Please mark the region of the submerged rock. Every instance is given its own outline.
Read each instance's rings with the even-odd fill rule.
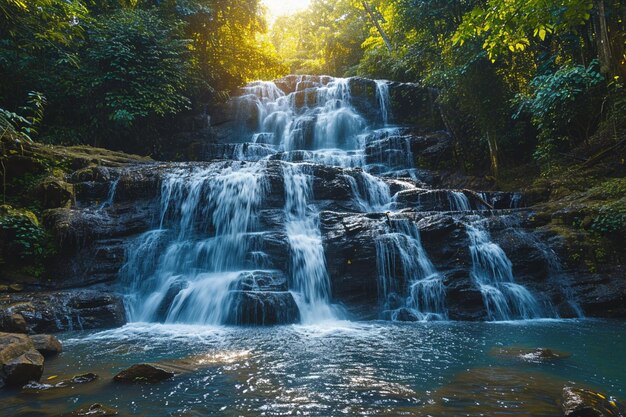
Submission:
[[[612,399],[600,393],[585,389],[568,386],[563,388],[562,399],[562,412],[565,417],[622,417],[626,416],[626,408]]]
[[[52,382],[51,379],[56,380],[55,376],[51,377],[45,382],[40,382],[32,381],[23,387],[22,393],[35,394],[40,394],[44,392],[49,392],[53,390],[54,392],[61,391],[64,389],[72,389],[79,385],[90,383],[99,378],[96,373],[87,373],[85,374],[76,375],[68,379],[64,379],[58,382]]]
[[[572,355],[567,352],[563,352],[547,348],[535,348],[506,347],[502,348],[492,349],[491,354],[495,356],[515,359],[527,362],[537,363],[550,362],[568,358]]]
[[[79,408],[69,413],[63,414],[62,417],[102,417],[115,416],[119,415],[118,411],[110,407],[97,403],[88,406]]]
[[[147,364],[137,364],[126,369],[115,375],[113,379],[115,382],[136,383],[143,383],[141,382],[154,383],[159,382],[173,377],[175,373],[162,368],[157,365]]]
[[[88,383],[94,381],[98,378],[98,375],[94,373],[86,373],[84,374],[76,375],[72,377],[69,381],[71,384],[81,384]]]
[[[528,372],[517,370],[513,368],[486,367],[469,369],[456,375],[451,382],[436,389],[426,403],[418,410],[417,416],[457,417],[461,416],[470,417],[492,416],[545,417],[555,417],[560,415],[558,400],[563,385],[563,381],[547,374],[536,372]]]
[[[0,381],[8,386],[15,387],[20,387],[31,381],[38,381],[41,377],[43,370],[44,358],[34,347],[32,340],[27,336],[22,334],[0,333]]]
[[[44,357],[53,356],[59,353],[63,350],[61,342],[54,336],[50,335],[42,334],[32,335],[31,338],[33,342],[35,349],[41,353]]]

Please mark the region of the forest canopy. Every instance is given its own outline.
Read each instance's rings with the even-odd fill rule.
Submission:
[[[85,143],[159,156],[175,132],[189,128],[189,120],[204,113],[207,106],[225,100],[231,91],[251,80],[276,78],[290,73],[359,76],[420,83],[436,90],[442,115],[455,141],[458,168],[500,176],[503,165],[533,163],[546,173],[572,161],[581,148],[590,155],[610,148],[624,139],[626,100],[624,93],[625,61],[626,5],[620,0],[568,0],[556,3],[539,0],[312,0],[308,8],[276,19],[270,27],[265,7],[260,0],[168,0],[159,2],[124,0],[0,0],[0,123],[29,138],[57,144]]]

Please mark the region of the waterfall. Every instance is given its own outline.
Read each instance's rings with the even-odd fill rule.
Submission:
[[[306,161],[342,167],[361,167],[369,172],[371,163],[366,161],[367,148],[381,139],[400,134],[398,128],[388,127],[391,113],[389,82],[382,80],[371,82],[375,91],[375,101],[383,129],[372,129],[363,115],[354,107],[351,86],[351,79],[308,76],[299,76],[274,82],[254,82],[243,88],[243,94],[235,99],[237,123],[241,130],[239,140],[265,146],[252,156],[265,154],[268,158],[272,150],[266,146],[274,147],[274,152],[284,152],[280,159],[293,162]],[[412,170],[414,163],[407,137],[392,139],[387,150],[380,152],[381,160],[377,162],[394,169],[398,166],[406,171],[397,174],[414,176]],[[252,159],[247,151],[241,158],[248,160]],[[398,159],[397,163],[387,163],[389,158]],[[400,149],[396,147],[399,142],[404,142]],[[378,170],[379,166],[375,165],[371,169]]]
[[[111,182],[109,189],[109,191],[106,198],[98,208],[97,211],[101,212],[112,206],[120,179],[122,175],[120,175]]]
[[[283,168],[285,185],[285,212],[286,220],[285,227],[291,250],[291,288],[299,308],[303,322],[313,322],[332,319],[336,317],[330,304],[330,281],[327,271],[319,224],[318,212],[308,206],[312,196],[311,185],[312,177],[305,172],[306,166],[294,164],[285,164]]]
[[[383,80],[376,80],[376,94],[383,124],[386,127],[389,123],[390,101],[389,92],[389,86],[387,81]]]
[[[450,191],[448,195],[449,202],[451,211],[471,211],[470,203],[468,197],[461,191]]]
[[[367,212],[380,212],[389,208],[391,203],[391,198],[389,186],[381,179],[365,172],[361,171],[357,171],[352,175],[345,176],[349,183],[355,201],[362,211]]]
[[[492,241],[486,229],[480,223],[466,224],[466,229],[470,242],[470,250],[472,261],[471,277],[480,289],[488,316],[490,320],[532,319],[542,317],[542,312],[538,302],[528,289],[521,285],[516,283],[513,276],[512,264],[501,247]]]
[[[407,308],[417,320],[441,320],[447,317],[445,307],[445,289],[441,275],[437,272],[422,245],[418,228],[414,223],[407,219],[396,219],[390,218],[387,232],[378,237],[375,242],[379,280],[379,297],[384,303],[383,309],[392,310],[391,318],[396,319],[399,311],[403,308]]]
[[[219,324],[224,322],[229,313],[229,291],[244,267],[256,267],[245,261],[248,252],[256,250],[254,235],[257,230],[256,220],[260,204],[266,192],[262,163],[248,164],[235,163],[214,164],[203,168],[174,170],[164,178],[161,191],[160,224],[158,228],[141,236],[129,250],[126,264],[122,271],[123,278],[132,288],[129,304],[130,320],[177,322],[205,324]]]
[[[258,115],[252,130],[252,140],[275,145],[284,151],[330,149],[350,150],[358,148],[357,136],[366,131],[366,122],[352,106],[349,79],[327,77],[317,82],[313,81],[314,77],[301,77],[296,83],[295,91],[287,95],[272,82],[256,82],[244,87],[244,94],[237,99],[237,111],[238,119],[242,120],[241,125],[246,125],[243,121],[251,111]]]
[[[157,173],[161,186],[152,230],[137,237],[127,248],[126,262],[120,273],[128,295],[126,305],[131,320],[205,324],[256,324],[313,323],[343,317],[330,289],[342,300],[347,287],[340,287],[343,277],[365,276],[368,298],[375,289],[367,286],[376,282],[382,317],[398,320],[447,320],[445,278],[471,280],[479,288],[490,320],[530,319],[545,316],[550,302],[542,299],[542,305],[528,289],[514,281],[511,262],[500,246],[494,243],[480,220],[466,225],[472,264],[469,278],[439,272],[425,250],[413,215],[421,210],[436,212],[438,217],[428,213],[434,227],[443,226],[456,239],[459,213],[488,207],[468,192],[434,189],[436,175],[415,166],[421,152],[430,152],[439,145],[439,135],[418,136],[414,127],[391,126],[390,82],[313,76],[290,76],[273,82],[259,81],[248,84],[233,101],[236,120],[214,136],[223,139],[204,144],[204,158],[213,162],[164,165]],[[490,191],[480,195],[497,209],[519,207],[522,195]],[[113,209],[118,178],[111,185],[109,196],[99,209],[106,212]],[[325,248],[356,244],[344,253],[325,253]],[[457,314],[449,302],[450,316]],[[362,256],[363,263],[352,262]]]

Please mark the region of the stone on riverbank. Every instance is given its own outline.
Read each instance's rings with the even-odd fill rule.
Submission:
[[[622,405],[600,393],[585,389],[572,387],[564,387],[562,397],[562,408],[564,417],[622,417],[626,416],[626,410]]]
[[[31,381],[39,381],[43,372],[43,368],[44,358],[35,348],[32,341],[27,335],[10,333],[0,333],[0,384],[5,384],[12,387],[20,387]]]
[[[53,356],[59,353],[63,350],[61,342],[54,336],[51,335],[41,334],[31,336],[35,349],[41,353],[45,357]]]

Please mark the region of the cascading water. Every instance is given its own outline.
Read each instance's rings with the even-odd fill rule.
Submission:
[[[314,209],[308,207],[312,196],[311,185],[312,177],[305,172],[307,166],[292,164],[285,164],[283,168],[285,185],[285,212],[286,220],[285,227],[291,250],[291,288],[298,304],[303,321],[311,323],[335,318],[335,313],[330,305],[330,282],[326,267],[318,216]]]
[[[376,94],[378,101],[380,111],[383,124],[385,126],[389,124],[389,110],[390,106],[389,91],[389,83],[385,80],[376,80]]]
[[[489,319],[497,321],[517,319],[532,319],[542,317],[542,311],[536,299],[529,290],[514,281],[511,262],[501,247],[491,240],[488,231],[478,222],[466,225],[467,234],[470,240],[470,250],[472,261],[472,267],[471,274],[472,278],[480,289]]]
[[[234,162],[210,165],[205,168],[173,170],[164,180],[161,191],[160,218],[160,227],[141,236],[128,253],[128,260],[121,273],[132,287],[129,311],[132,320],[216,324],[225,322],[230,311],[230,288],[246,267],[256,267],[245,260],[248,253],[254,250],[254,234],[257,230],[258,209],[266,190],[262,163],[248,164]]]
[[[367,212],[380,212],[389,209],[391,204],[391,198],[389,186],[381,179],[363,171],[353,173],[355,174],[345,176],[349,183],[355,199],[362,211]]]
[[[239,126],[254,125],[239,134],[241,140],[254,142],[249,145],[264,146],[259,152],[266,152],[269,146],[281,153],[280,158],[292,162],[307,161],[322,164],[343,167],[361,167],[369,172],[380,170],[381,164],[392,169],[413,169],[413,162],[409,145],[399,152],[395,147],[397,140],[392,138],[390,143],[383,143],[383,139],[399,135],[399,129],[388,126],[392,115],[389,94],[389,83],[385,81],[375,81],[377,112],[382,128],[372,128],[364,116],[355,108],[349,79],[325,77],[299,76],[293,81],[292,92],[286,94],[273,82],[255,82],[243,88],[244,94],[236,99]],[[370,159],[377,159],[367,149],[378,145],[381,161],[366,162],[366,155],[370,154]],[[245,115],[252,113],[258,116],[247,123]],[[395,164],[386,163],[389,158],[398,159]],[[245,153],[246,160],[252,157]]]
[[[153,230],[140,236],[128,251],[127,261],[121,272],[129,292],[127,305],[131,320],[210,324],[231,323],[311,323],[343,317],[340,308],[334,304],[321,224],[321,210],[348,211],[378,220],[384,211],[388,220],[370,238],[376,251],[376,263],[380,303],[389,318],[403,320],[446,320],[444,274],[437,271],[423,246],[417,224],[403,213],[404,209],[449,212],[445,216],[464,216],[475,207],[509,203],[516,208],[521,197],[503,193],[482,194],[471,200],[467,191],[432,190],[415,165],[416,136],[407,128],[389,125],[391,117],[390,82],[306,76],[297,76],[271,82],[255,81],[242,89],[242,95],[234,99],[238,132],[226,143],[207,143],[207,157],[215,162],[166,168],[163,175],[158,220]],[[478,221],[466,226],[471,245],[473,283],[481,290],[490,320],[541,318],[543,312],[533,294],[514,281],[510,261]]]
[[[459,191],[451,191],[448,195],[449,202],[450,206],[450,210],[455,211],[470,211],[471,209],[470,203],[467,197],[463,192]]]
[[[377,238],[376,243],[377,263],[379,271],[379,297],[384,303],[383,309],[391,312],[390,317],[395,320],[403,308],[407,308],[416,320],[441,320],[446,318],[445,301],[445,290],[441,274],[437,272],[422,245],[418,228],[414,223],[407,219],[400,219],[390,218],[388,231]]]

